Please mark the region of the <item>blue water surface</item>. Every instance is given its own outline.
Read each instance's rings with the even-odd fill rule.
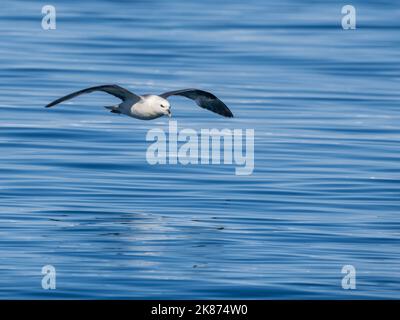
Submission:
[[[357,29],[343,30],[341,24],[343,1],[252,0],[214,1],[81,1],[51,0],[57,11],[56,30],[43,30],[41,25],[43,1],[2,1],[0,19],[0,298],[33,299],[74,298],[191,299],[210,298],[273,299],[345,299],[400,298],[400,9],[398,1],[351,1],[357,12]],[[142,121],[109,113],[102,107],[116,102],[114,97],[99,93],[83,96],[52,109],[42,107],[59,96],[85,87],[114,82],[140,94],[194,87],[210,90],[226,102],[236,116],[232,119],[226,119],[199,108],[191,101],[178,97],[171,99],[173,114],[180,128],[255,129],[255,167],[252,175],[235,176],[235,165],[150,165],[146,160],[146,133],[154,127],[168,129],[168,118]],[[56,267],[56,290],[42,290],[42,268],[45,264]],[[356,290],[343,290],[341,269],[346,264],[356,268]]]

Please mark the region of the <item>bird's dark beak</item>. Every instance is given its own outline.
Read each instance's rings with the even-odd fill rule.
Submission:
[[[168,114],[168,117],[171,117],[172,115],[170,109],[167,110]]]

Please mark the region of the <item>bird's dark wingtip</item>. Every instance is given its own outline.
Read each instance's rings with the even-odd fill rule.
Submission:
[[[234,116],[232,112],[228,109],[227,109],[225,113],[224,112],[223,116],[229,118],[233,118]]]
[[[52,102],[48,104],[43,108],[49,108],[54,106],[58,103],[56,103]]]

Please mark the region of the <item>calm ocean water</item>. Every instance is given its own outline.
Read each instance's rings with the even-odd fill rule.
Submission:
[[[351,1],[357,10],[357,30],[341,29],[341,1],[232,1],[220,3],[215,1],[86,1],[81,3],[53,0],[57,13],[57,30],[41,29],[42,1],[2,1],[0,21],[0,298],[246,298],[293,299],[400,298],[400,12],[399,1]],[[178,165],[152,166],[146,162],[146,133],[153,127],[168,128],[168,118],[145,122],[108,113],[101,107],[117,100],[98,92],[48,110],[42,107],[51,100],[78,89],[105,83],[116,83],[138,93],[158,93],[179,88],[196,87],[212,91],[225,101],[237,117],[225,119],[197,107],[189,100],[178,98],[171,99],[174,117],[180,128],[255,129],[255,169],[251,176],[235,176],[234,165]],[[52,264],[57,270],[57,290],[43,290],[41,268]],[[356,290],[342,290],[343,265],[353,265],[356,269]]]

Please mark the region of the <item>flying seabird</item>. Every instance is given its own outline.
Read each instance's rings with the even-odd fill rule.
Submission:
[[[150,120],[158,118],[165,115],[171,116],[170,103],[166,100],[171,96],[183,96],[193,100],[201,107],[209,110],[225,117],[233,117],[232,113],[224,103],[214,95],[205,91],[197,89],[185,89],[166,92],[159,95],[151,95],[149,94],[140,96],[133,93],[126,89],[114,84],[115,85],[106,85],[96,86],[77,91],[56,100],[46,105],[46,109],[62,102],[73,98],[80,95],[90,93],[96,91],[101,91],[112,95],[122,100],[120,104],[104,107],[113,113],[124,114],[137,119],[146,120]]]

